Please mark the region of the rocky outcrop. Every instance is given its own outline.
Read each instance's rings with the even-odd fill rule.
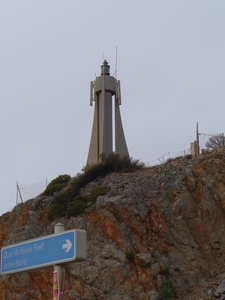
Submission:
[[[67,219],[61,218],[51,223],[47,220],[46,211],[51,198],[41,196],[18,205],[9,213],[0,218],[0,246],[7,245],[33,238],[53,233],[55,223],[62,222],[67,230],[75,228],[85,229],[87,233],[87,261],[80,263],[71,263],[65,266],[64,291],[64,299],[71,299],[128,300],[134,299],[145,300],[156,300],[169,275],[176,294],[173,299],[224,299],[225,295],[225,188],[225,153],[217,151],[193,158],[189,156],[172,160],[162,165],[144,169],[135,173],[122,174],[116,173],[98,179],[86,186],[82,193],[89,193],[92,187],[96,185],[106,185],[110,187],[110,192],[105,196],[99,196],[95,204],[89,206],[84,215],[74,218]],[[0,283],[1,300],[13,299],[52,299],[52,268],[15,275],[1,276]],[[163,273],[162,270],[167,270],[167,274]]]

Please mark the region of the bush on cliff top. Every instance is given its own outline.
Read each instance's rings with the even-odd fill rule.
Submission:
[[[97,163],[90,166],[89,165],[83,168],[83,173],[78,176],[76,183],[77,188],[79,188],[83,187],[88,183],[94,180],[98,177],[106,176],[107,174],[120,172],[123,173],[134,172],[143,168],[144,167],[144,163],[139,162],[139,160],[135,160],[131,158],[128,156],[121,156],[117,153],[112,153],[107,156],[108,155],[102,154],[100,157],[100,162]]]
[[[90,202],[94,203],[97,199],[98,196],[107,194],[109,192],[110,188],[106,186],[95,186],[91,191],[90,195],[80,195],[77,191],[73,191],[69,188],[55,195],[48,209],[47,215],[49,220],[52,221],[57,218],[66,216],[68,218],[79,215],[85,212],[85,210],[87,207],[87,203]]]
[[[121,156],[117,153],[112,153],[107,156],[102,154],[100,158],[100,162],[83,168],[83,172],[72,178],[68,175],[60,175],[55,179],[50,182],[43,194],[49,196],[53,196],[52,201],[48,209],[48,219],[52,221],[53,220],[59,217],[68,216],[66,217],[74,216],[78,215],[84,212],[88,201],[94,203],[99,195],[105,195],[109,191],[108,187],[99,186],[93,189],[90,194],[86,200],[79,198],[80,189],[84,187],[89,183],[93,181],[98,177],[102,177],[108,174],[116,172],[133,172],[138,170],[144,167],[144,164],[127,156]]]
[[[50,182],[43,193],[43,195],[49,196],[53,196],[56,193],[60,191],[67,186],[68,182],[71,180],[71,176],[66,174],[62,175],[60,175],[56,178]]]
[[[95,203],[98,197],[98,196],[102,195],[102,196],[107,194],[110,190],[110,188],[108,186],[100,185],[101,186],[97,186],[92,189],[90,194],[89,197],[90,202]]]

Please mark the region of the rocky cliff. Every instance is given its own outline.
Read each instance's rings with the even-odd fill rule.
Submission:
[[[171,160],[162,165],[144,169],[134,173],[113,173],[103,178],[99,178],[85,187],[83,193],[89,193],[91,188],[96,185],[106,185],[110,187],[110,192],[104,196],[99,196],[95,204],[88,207],[85,214],[68,219],[61,218],[49,223],[47,218],[46,211],[51,201],[50,197],[41,196],[18,205],[11,212],[4,215],[0,218],[0,246],[7,245],[53,233],[55,224],[59,222],[65,225],[66,230],[76,228],[85,229],[87,233],[87,261],[79,263],[70,263],[65,266],[64,289],[64,299],[134,300],[157,300],[161,291],[161,299],[170,299],[166,293],[162,296],[167,286],[168,278],[173,288],[173,295],[171,299],[225,299],[225,164],[225,152],[219,151],[206,153],[195,158],[188,156]],[[52,299],[52,279],[53,268],[13,275],[5,275],[0,277],[0,299],[5,300],[19,300]]]

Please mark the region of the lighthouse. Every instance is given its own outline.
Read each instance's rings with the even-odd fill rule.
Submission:
[[[109,155],[110,153],[115,152],[120,154],[120,156],[129,156],[123,129],[120,111],[121,99],[120,85],[120,81],[114,77],[110,75],[110,67],[107,61],[105,59],[101,67],[101,76],[96,77],[95,81],[91,81],[90,88],[90,105],[92,106],[94,101],[94,114],[92,131],[89,150],[87,161],[87,166],[98,162],[101,154]],[[115,110],[114,117],[114,121],[115,129],[113,132],[113,106]]]

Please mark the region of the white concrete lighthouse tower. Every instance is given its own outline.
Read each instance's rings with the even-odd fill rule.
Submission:
[[[122,123],[119,106],[121,104],[120,89],[120,83],[117,79],[110,75],[110,67],[105,59],[101,67],[101,76],[98,76],[95,80],[91,82],[90,101],[90,105],[92,106],[94,100],[95,102],[94,115],[91,139],[90,144],[87,162],[87,165],[90,165],[99,161],[99,156],[103,153],[107,155],[113,152],[119,153],[122,156],[129,155],[125,139]],[[113,124],[112,103],[112,99],[115,95],[115,123],[115,148],[113,151]]]

